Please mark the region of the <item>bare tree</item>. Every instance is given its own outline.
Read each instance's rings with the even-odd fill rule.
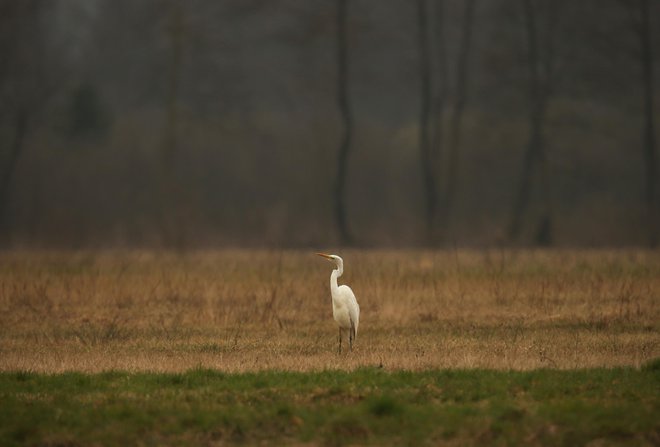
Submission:
[[[1,239],[6,239],[6,232],[8,231],[7,212],[10,188],[19,157],[23,149],[28,127],[28,113],[25,109],[21,108],[15,111],[14,122],[14,134],[7,159],[3,163],[0,181],[0,233],[4,237]]]
[[[461,128],[463,113],[467,99],[467,89],[475,4],[476,0],[467,0],[464,9],[459,47],[455,68],[455,83],[449,116],[449,132],[445,133],[445,111],[449,96],[448,91],[449,58],[447,54],[445,4],[444,0],[437,0],[431,4],[435,8],[433,12],[425,0],[418,0],[418,43],[420,59],[420,133],[419,140],[425,198],[427,240],[431,243],[437,243],[446,239],[452,215],[458,175]],[[442,155],[447,133],[448,152],[444,161]]]
[[[444,117],[445,107],[448,96],[448,61],[445,22],[445,0],[436,0],[434,4],[435,8],[433,34],[433,63],[429,65],[432,71],[431,82],[434,96],[432,106],[433,125],[431,139],[431,144],[435,152],[436,166],[434,166],[435,172],[441,172],[441,166],[439,166],[443,152],[443,142],[445,134],[444,129]]]
[[[644,165],[644,197],[646,209],[647,228],[647,242],[650,247],[656,247],[658,243],[658,225],[660,227],[657,182],[657,153],[655,136],[654,85],[654,51],[652,47],[651,24],[651,6],[649,0],[620,0],[628,10],[631,27],[637,40],[639,50],[634,53],[638,57],[641,70],[641,78],[643,89],[643,114],[642,139],[643,143],[642,150]]]
[[[8,148],[1,151],[9,153],[0,162],[0,235],[3,242],[8,240],[9,225],[8,220],[8,207],[11,189],[17,166],[25,146],[25,142],[35,119],[61,82],[57,74],[51,72],[50,61],[46,47],[47,42],[40,21],[47,5],[43,0],[32,0],[22,1],[2,0],[0,4],[0,56],[4,62],[0,66],[0,115],[4,115],[2,121],[9,123],[10,131],[13,135]]]
[[[652,46],[650,18],[651,17],[649,0],[640,0],[640,30],[639,34],[641,50],[642,77],[644,89],[644,153],[646,190],[646,200],[648,217],[648,243],[652,248],[658,245],[658,228],[660,224],[658,217],[657,165],[657,154],[654,124],[655,120],[654,105],[654,52]]]
[[[338,153],[336,179],[334,191],[335,214],[337,229],[342,244],[349,244],[353,242],[352,236],[349,230],[347,219],[346,204],[346,187],[348,171],[348,164],[351,148],[353,128],[353,121],[349,98],[349,87],[348,34],[348,0],[338,0],[337,5],[336,28],[337,46],[337,62],[338,74],[337,78],[338,86],[337,95],[338,105],[341,116],[343,128],[343,133]]]
[[[425,198],[425,213],[426,235],[428,243],[434,243],[434,229],[436,221],[437,199],[437,174],[434,168],[436,164],[430,135],[431,99],[432,92],[431,81],[431,59],[430,54],[428,13],[426,0],[418,0],[417,4],[418,28],[418,42],[420,66],[420,100],[419,131],[419,145],[422,176]]]
[[[538,170],[538,184],[541,207],[541,215],[534,240],[538,245],[550,245],[552,241],[552,205],[547,157],[546,141],[544,133],[547,107],[552,92],[554,73],[554,42],[557,19],[557,3],[549,0],[545,0],[543,4],[547,9],[543,15],[545,20],[543,34],[539,28],[539,1],[531,0],[522,0],[522,8],[525,30],[529,87],[529,135],[524,157],[520,184],[512,215],[509,231],[509,237],[512,241],[518,238],[522,229],[523,218],[529,207],[532,183],[535,171]]]
[[[168,169],[172,169],[175,162],[175,157],[178,150],[179,103],[178,96],[179,96],[182,61],[184,26],[183,10],[180,0],[173,0],[171,7],[168,28],[170,47],[168,69],[167,100],[167,114],[166,133],[164,149],[164,163]]]
[[[475,6],[476,0],[465,0],[460,42],[456,65],[456,76],[455,95],[449,128],[448,143],[448,153],[442,211],[444,222],[444,238],[449,229],[454,209],[454,204],[457,191],[457,184],[459,165],[459,157],[463,114],[467,99],[467,90],[469,74],[469,64],[472,47],[472,38]]]
[[[184,12],[181,0],[171,0],[169,7],[169,14],[167,24],[167,32],[169,45],[166,99],[166,121],[164,130],[160,177],[161,189],[160,205],[162,231],[165,244],[181,249],[185,246],[185,232],[183,227],[185,220],[183,209],[184,203],[182,192],[178,179],[177,161],[179,157],[179,97],[182,63],[184,32]]]

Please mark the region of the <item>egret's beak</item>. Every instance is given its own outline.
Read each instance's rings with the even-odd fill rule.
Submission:
[[[330,255],[322,253],[316,253],[316,254],[329,260],[333,260],[333,259]]]

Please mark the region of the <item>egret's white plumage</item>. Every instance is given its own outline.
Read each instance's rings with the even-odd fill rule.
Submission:
[[[334,263],[337,268],[331,273],[330,282],[333,310],[333,317],[339,327],[339,352],[341,352],[342,337],[348,334],[349,342],[349,349],[352,350],[352,346],[358,331],[360,309],[356,299],[355,295],[349,286],[345,285],[338,285],[337,280],[343,273],[343,259],[336,255],[330,255],[322,253],[316,253]]]

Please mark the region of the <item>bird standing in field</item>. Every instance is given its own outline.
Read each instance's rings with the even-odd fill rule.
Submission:
[[[330,280],[330,287],[332,299],[333,311],[333,317],[339,327],[339,353],[341,353],[342,341],[343,336],[348,334],[349,344],[349,348],[352,352],[352,347],[358,331],[360,309],[356,299],[355,295],[349,286],[345,285],[338,286],[337,280],[343,273],[343,259],[336,255],[330,255],[322,253],[316,253],[336,264],[337,268],[331,273]]]

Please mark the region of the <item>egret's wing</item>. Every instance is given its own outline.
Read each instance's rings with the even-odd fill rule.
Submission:
[[[343,285],[339,287],[341,292],[345,297],[345,299],[348,309],[349,316],[351,323],[355,329],[356,336],[358,331],[359,321],[360,309],[356,299],[355,295],[350,287],[346,285]]]

